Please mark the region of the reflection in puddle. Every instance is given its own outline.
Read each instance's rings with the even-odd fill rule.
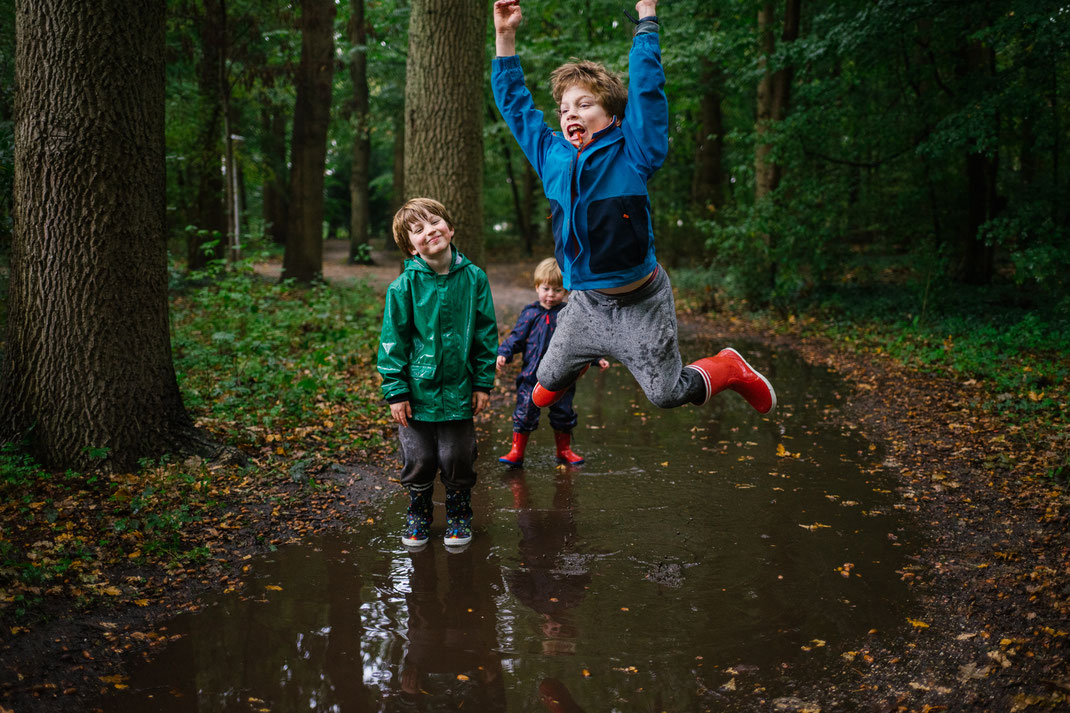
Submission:
[[[374,525],[319,538],[253,561],[245,591],[220,596],[201,611],[169,621],[167,635],[180,635],[151,661],[130,661],[128,687],[98,701],[102,711],[340,711],[466,710],[471,711],[718,711],[790,694],[793,681],[819,680],[828,661],[860,648],[872,628],[892,636],[905,625],[899,608],[909,595],[896,573],[917,537],[896,508],[877,448],[825,417],[839,406],[838,381],[792,356],[749,347],[747,352],[776,385],[782,405],[772,417],[759,417],[735,394],[720,395],[705,407],[661,411],[650,405],[621,366],[583,378],[575,404],[582,420],[575,439],[588,461],[579,469],[558,468],[553,458],[551,429],[536,430],[524,470],[509,470],[485,455],[474,497],[476,537],[460,554],[441,547],[442,492],[436,494],[436,526],[427,549],[407,552],[398,541],[404,497],[392,499]],[[503,414],[479,443],[483,454],[494,454],[509,438],[512,426]]]

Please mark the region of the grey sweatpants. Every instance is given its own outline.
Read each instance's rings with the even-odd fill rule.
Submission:
[[[477,455],[474,421],[470,419],[438,422],[419,421],[410,419],[409,426],[399,426],[399,436],[403,464],[400,481],[403,486],[419,491],[432,487],[437,472],[441,471],[442,483],[449,489],[468,489],[474,486],[477,477],[473,468]]]
[[[556,329],[537,371],[538,380],[544,388],[557,391],[575,381],[584,366],[603,356],[613,357],[628,368],[652,403],[660,408],[672,408],[686,403],[701,402],[705,397],[705,385],[700,375],[692,369],[684,369],[679,352],[676,315],[670,280],[661,266],[650,284],[627,294],[611,295],[592,290],[572,292],[566,305],[558,315]]]

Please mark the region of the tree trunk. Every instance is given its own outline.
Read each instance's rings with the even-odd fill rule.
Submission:
[[[198,231],[188,234],[187,252],[188,270],[204,268],[210,260],[221,259],[224,255],[224,237],[227,231],[224,198],[226,191],[222,169],[223,143],[223,69],[225,37],[225,11],[221,0],[204,0],[204,13],[199,19],[199,32],[201,43],[201,58],[198,67],[198,80],[200,112],[203,122],[199,128],[198,152],[193,156],[192,172],[197,184],[196,215],[191,219]]]
[[[291,145],[290,200],[286,246],[283,261],[282,279],[295,279],[306,284],[322,277],[322,255],[324,203],[324,172],[326,153],[326,140],[330,111],[334,58],[333,30],[336,8],[334,0],[305,0],[301,3],[302,55],[296,78],[296,96]]]
[[[758,143],[755,156],[755,199],[759,200],[772,192],[778,187],[781,177],[781,166],[773,160],[770,136],[776,122],[782,121],[786,116],[790,101],[790,89],[794,70],[790,65],[771,72],[767,64],[775,49],[773,30],[775,14],[772,2],[764,2],[759,13],[759,29],[761,52],[760,64],[764,70],[758,89],[757,112],[757,127]],[[799,36],[800,0],[786,0],[784,24],[781,38],[782,42],[792,42]]]
[[[370,200],[369,193],[371,141],[369,122],[369,91],[367,75],[367,58],[366,29],[364,15],[364,0],[351,0],[352,16],[350,22],[351,65],[350,70],[354,94],[352,124],[353,129],[352,168],[350,179],[350,190],[351,208],[349,258],[350,263],[372,264],[369,247]]]
[[[473,261],[481,264],[483,260],[483,218],[482,214],[484,63],[488,3],[483,0],[418,0],[412,3],[409,31],[409,48],[406,79],[405,133],[406,137],[405,164],[406,195],[431,197],[443,203],[455,220],[455,245]]]
[[[395,133],[394,137],[392,197],[392,209],[396,212],[406,200],[404,163],[405,159],[405,131],[404,108],[395,118],[394,125]]]
[[[263,132],[262,148],[268,172],[263,183],[263,216],[265,233],[276,245],[286,245],[287,211],[286,188],[288,183],[286,160],[286,135],[287,121],[285,115],[276,106],[266,105],[262,111],[262,123]]]
[[[46,467],[136,469],[139,459],[190,446],[197,437],[182,402],[173,366],[168,321],[164,140],[164,0],[100,0],[94,3],[48,3],[18,0],[16,16],[16,83],[19,88],[15,135],[15,226],[11,260],[8,332],[0,389],[0,439],[27,438],[32,452]]]
[[[523,178],[521,198],[521,212],[524,220],[523,231],[526,253],[530,256],[534,251],[534,245],[539,237],[535,212],[536,208],[536,194],[541,195],[541,191],[537,191],[536,182],[537,178],[533,169],[528,161],[524,160],[522,163]]]
[[[775,124],[786,117],[790,99],[790,92],[793,70],[790,65],[772,72],[768,64],[775,49],[773,30],[775,18],[773,3],[764,2],[759,12],[758,24],[761,47],[760,63],[764,71],[758,87],[757,106],[757,144],[755,152],[755,202],[760,201],[774,192],[780,184],[783,168],[774,160],[771,134],[775,131]],[[782,42],[792,42],[798,37],[800,14],[800,0],[785,0],[785,14],[781,38]],[[771,288],[776,286],[775,235],[764,235],[763,239],[770,260],[766,283]]]
[[[724,74],[721,68],[708,60],[703,60],[699,84],[704,88],[700,100],[700,113],[695,162],[692,179],[692,204],[698,215],[709,218],[721,208],[724,200],[724,178],[723,165],[724,131],[721,104],[723,98]]]

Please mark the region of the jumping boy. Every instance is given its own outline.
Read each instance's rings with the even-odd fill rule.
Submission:
[[[510,334],[497,350],[497,366],[500,370],[516,353],[522,353],[522,369],[516,379],[516,405],[513,415],[513,427],[512,447],[508,454],[499,458],[500,462],[515,466],[522,465],[530,433],[537,428],[540,417],[540,408],[532,403],[531,393],[536,384],[535,373],[556,328],[558,313],[564,308],[567,292],[563,287],[561,272],[554,258],[547,258],[539,263],[534,271],[534,283],[538,300],[524,307]],[[579,419],[571,404],[576,390],[573,383],[559,401],[550,406],[549,419],[555,435],[556,456],[558,460],[571,465],[580,465],[585,460],[571,450],[571,434]],[[598,364],[603,370],[610,365],[605,359],[599,359]]]
[[[556,259],[562,270],[564,287],[572,291],[568,305],[560,314],[558,328],[537,371],[538,381],[531,398],[541,408],[562,397],[593,360],[606,354],[625,364],[654,405],[664,408],[703,403],[726,387],[739,393],[759,412],[768,413],[777,405],[772,385],[731,347],[683,367],[679,352],[675,311],[669,278],[656,261],[646,182],[663,162],[668,150],[668,111],[660,54],[656,0],[639,0],[635,6],[639,17],[629,58],[629,88],[599,63],[573,60],[551,74],[551,92],[558,105],[559,132],[553,132],[535,107],[516,55],[516,32],[522,18],[520,0],[497,0],[494,5],[497,57],[492,64],[492,86],[498,106],[508,126],[540,178],[550,204]]]
[[[403,465],[400,479],[410,497],[402,543],[413,548],[428,542],[433,516],[432,490],[437,471],[446,489],[446,527],[444,542],[448,547],[466,545],[472,538],[471,489],[477,480],[473,467],[477,454],[473,417],[487,406],[494,382],[497,329],[491,292],[486,274],[453,246],[454,225],[443,204],[428,198],[414,198],[400,208],[393,219],[393,236],[400,249],[408,256],[403,273],[387,288],[377,367],[382,377],[382,393],[389,404],[393,420],[398,423]]]

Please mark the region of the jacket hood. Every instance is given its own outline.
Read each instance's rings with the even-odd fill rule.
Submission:
[[[433,275],[436,274],[423,258],[417,255],[405,260],[405,270],[411,269],[415,271]],[[454,246],[451,243],[452,259],[449,272],[451,273],[472,264],[470,260]]]

